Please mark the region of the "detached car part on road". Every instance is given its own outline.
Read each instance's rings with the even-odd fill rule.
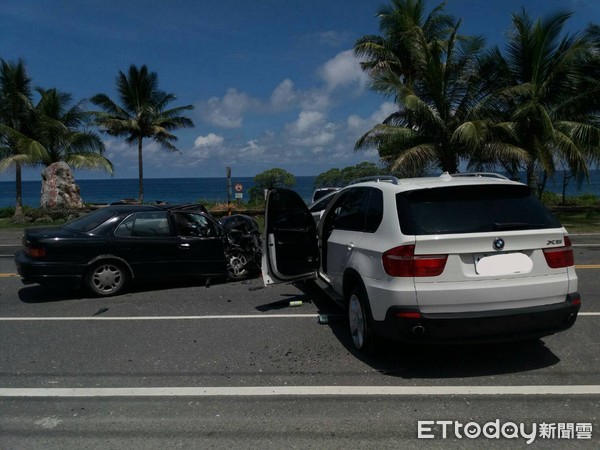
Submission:
[[[22,242],[23,248],[15,254],[15,263],[24,283],[54,284],[74,281],[85,286],[95,295],[106,296],[122,293],[132,279],[141,280],[155,280],[173,277],[228,277],[236,280],[245,278],[258,270],[261,250],[260,236],[257,223],[253,218],[242,215],[229,216],[220,222],[213,219],[202,205],[133,205],[115,204],[100,209],[58,227],[29,228],[24,231]]]
[[[529,187],[494,174],[468,174],[453,176],[446,173],[436,178],[397,179],[393,177],[380,177],[350,185],[336,194],[317,224],[301,198],[293,191],[278,189],[268,192],[262,267],[265,285],[313,278],[346,308],[353,342],[357,348],[369,352],[380,338],[410,341],[449,343],[539,338],[567,329],[575,322],[580,306],[580,300],[571,244],[566,230],[544,206],[531,195]]]

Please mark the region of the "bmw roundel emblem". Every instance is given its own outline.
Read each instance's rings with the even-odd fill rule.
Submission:
[[[504,240],[500,238],[496,238],[493,243],[493,247],[497,250],[501,250],[503,249],[505,245],[505,241]]]

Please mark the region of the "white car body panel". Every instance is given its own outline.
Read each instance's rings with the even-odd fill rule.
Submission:
[[[343,297],[345,276],[350,273],[359,275],[367,295],[373,321],[384,321],[391,308],[400,307],[418,311],[426,315],[446,314],[457,317],[487,312],[502,315],[502,311],[514,311],[564,303],[569,294],[577,292],[578,281],[574,266],[550,269],[543,250],[564,247],[567,230],[563,227],[443,234],[424,234],[412,235],[403,233],[396,206],[396,194],[408,191],[451,186],[519,185],[512,181],[495,178],[441,176],[443,177],[399,180],[398,184],[383,182],[366,182],[355,186],[379,189],[383,196],[383,218],[375,231],[351,231],[334,228],[324,241],[326,219],[343,199],[344,189],[336,194],[337,198],[328,206],[317,225],[320,253],[326,252],[326,267],[304,274],[304,278],[320,276],[338,296]],[[390,249],[414,244],[414,257],[429,255],[448,255],[444,269],[439,276],[396,277],[386,274],[383,263],[383,254]],[[262,264],[265,284],[287,281],[285,277],[275,276],[267,269],[278,269],[267,261]],[[262,257],[275,259],[274,253],[267,248]],[[494,248],[494,242],[498,239],[504,240],[500,249]],[[267,236],[266,243],[272,242],[272,236]]]

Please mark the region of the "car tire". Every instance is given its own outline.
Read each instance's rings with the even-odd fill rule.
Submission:
[[[86,275],[85,280],[86,287],[95,295],[100,296],[111,296],[116,295],[122,292],[127,284],[129,279],[129,275],[126,266],[120,262],[109,260],[111,261],[101,261],[94,264],[89,270]]]
[[[347,308],[349,329],[351,338],[356,349],[368,355],[374,354],[376,349],[377,338],[374,332],[370,310],[368,303],[368,297],[362,286],[354,286],[349,292]]]
[[[245,279],[249,276],[250,272],[248,266],[249,259],[248,255],[243,252],[234,251],[227,254],[227,273],[229,278],[233,280],[241,280]]]

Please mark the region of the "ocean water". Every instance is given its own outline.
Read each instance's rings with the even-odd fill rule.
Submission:
[[[220,178],[144,178],[144,202],[165,201],[171,203],[186,203],[202,201],[227,201],[227,182],[226,177]],[[138,179],[128,179],[76,180],[83,202],[88,203],[109,203],[125,199],[138,199]],[[22,181],[23,206],[40,207],[41,181]],[[2,181],[0,185],[0,207],[15,206],[15,181]],[[311,199],[315,177],[309,176],[296,177],[296,184],[291,188],[298,192],[307,202]],[[249,200],[249,190],[254,184],[251,177],[232,177],[232,201],[235,196],[234,186],[238,183],[242,185],[243,200]]]
[[[227,186],[226,177],[221,178],[150,178],[144,179],[144,198],[145,202],[164,201],[171,203],[183,203],[203,201],[227,201]],[[82,179],[76,181],[80,188],[82,200],[87,203],[108,203],[125,199],[136,199],[138,195],[138,179],[112,179],[90,180]],[[567,195],[572,196],[590,193],[600,197],[600,170],[590,171],[590,183],[583,183],[579,188],[574,181],[570,182],[567,188]],[[22,181],[23,204],[27,206],[38,207],[40,203],[41,181]],[[296,185],[291,188],[299,193],[304,200],[309,202],[312,196],[315,176],[300,176],[296,178]],[[15,206],[15,181],[1,181],[0,186],[0,207]],[[249,196],[248,191],[254,184],[251,177],[232,178],[232,186],[239,183],[243,186],[243,200],[248,200]],[[562,174],[558,173],[553,180],[548,181],[547,190],[558,193],[562,193]]]

